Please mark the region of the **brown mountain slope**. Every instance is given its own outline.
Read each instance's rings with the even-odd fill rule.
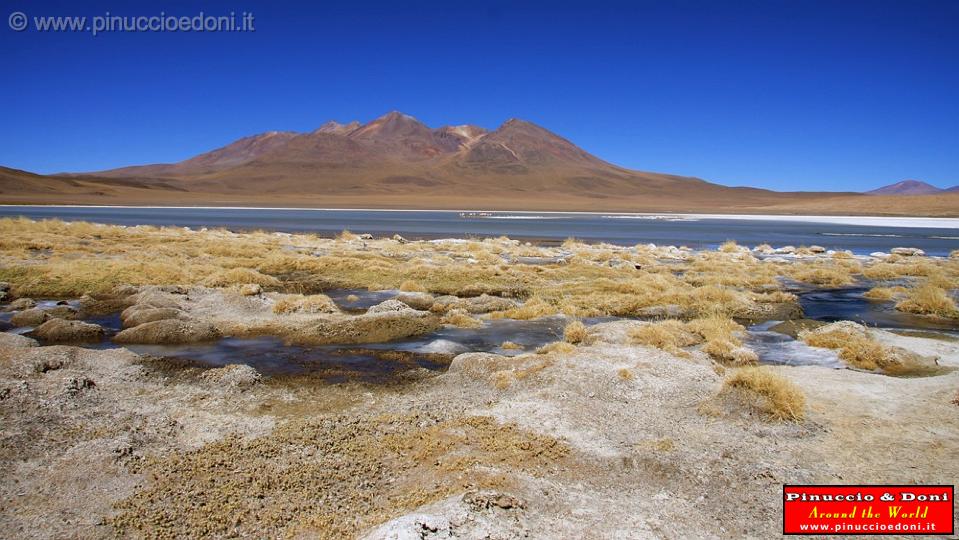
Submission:
[[[958,215],[959,203],[947,194],[914,203],[911,197],[896,197],[896,204],[883,204],[883,196],[828,193],[781,193],[751,188],[730,188],[683,176],[628,170],[603,161],[548,130],[521,120],[510,120],[492,132],[470,125],[430,128],[409,115],[393,112],[365,124],[329,122],[309,133],[271,132],[244,138],[226,146],[178,163],[138,166],[80,175],[42,176],[9,169],[0,170],[0,203],[286,206],[400,208],[619,211],[837,213],[920,215]]]
[[[939,193],[945,191],[928,183],[916,180],[905,180],[866,192],[867,194],[880,195],[926,195]]]

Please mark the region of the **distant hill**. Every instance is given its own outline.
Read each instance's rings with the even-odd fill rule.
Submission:
[[[867,194],[890,195],[926,195],[947,192],[952,192],[959,191],[959,186],[955,186],[947,189],[942,189],[922,181],[914,180],[905,180],[899,182],[866,192]]]
[[[410,115],[394,111],[366,123],[329,121],[311,132],[273,131],[249,136],[177,163],[140,165],[96,172],[42,176],[13,169],[0,169],[0,203],[261,206],[372,208],[616,211],[760,213],[866,213],[959,215],[959,194],[934,200],[884,204],[877,198],[854,193],[777,192],[755,188],[723,186],[692,177],[632,170],[608,163],[543,127],[514,118],[491,130],[470,124],[431,128]]]

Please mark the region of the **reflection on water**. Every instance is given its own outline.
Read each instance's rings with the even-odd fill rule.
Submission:
[[[450,358],[440,355],[418,354],[391,354],[387,351],[377,351],[354,346],[300,346],[286,345],[276,337],[245,338],[226,338],[210,343],[183,345],[126,345],[128,349],[142,355],[186,359],[211,367],[219,367],[231,364],[246,364],[266,375],[295,375],[308,373],[317,374],[331,382],[340,382],[348,380],[371,382],[384,382],[403,371],[420,368],[432,370],[446,369]]]

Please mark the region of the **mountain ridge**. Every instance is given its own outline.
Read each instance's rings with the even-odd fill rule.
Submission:
[[[923,201],[881,203],[885,196],[852,193],[778,192],[753,187],[728,187],[693,177],[628,169],[600,159],[561,136],[531,122],[512,117],[493,130],[468,124],[429,127],[410,115],[393,111],[365,123],[329,121],[308,132],[270,131],[245,137],[178,162],[130,166],[102,171],[43,176],[12,169],[0,169],[0,202],[51,204],[197,204],[215,206],[317,206],[322,207],[626,211],[785,213],[795,211],[821,213],[839,212],[941,215],[959,215],[959,193],[942,193]],[[858,199],[870,198],[868,205]]]

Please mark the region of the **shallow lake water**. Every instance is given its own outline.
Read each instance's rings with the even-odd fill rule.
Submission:
[[[23,216],[34,219],[54,218],[126,225],[138,224],[200,228],[224,227],[233,230],[261,230],[291,232],[308,232],[331,235],[346,229],[380,236],[398,234],[411,238],[482,237],[506,235],[515,238],[557,243],[571,236],[584,240],[625,245],[650,242],[662,245],[684,245],[697,249],[713,248],[730,238],[750,247],[766,242],[775,246],[821,245],[829,249],[848,249],[860,255],[901,246],[918,247],[933,255],[945,255],[959,247],[959,219],[869,218],[804,218],[785,216],[716,216],[665,214],[654,215],[618,214],[497,212],[487,217],[461,217],[458,212],[436,211],[338,210],[222,208],[67,207],[63,206],[0,206],[0,216]]]

